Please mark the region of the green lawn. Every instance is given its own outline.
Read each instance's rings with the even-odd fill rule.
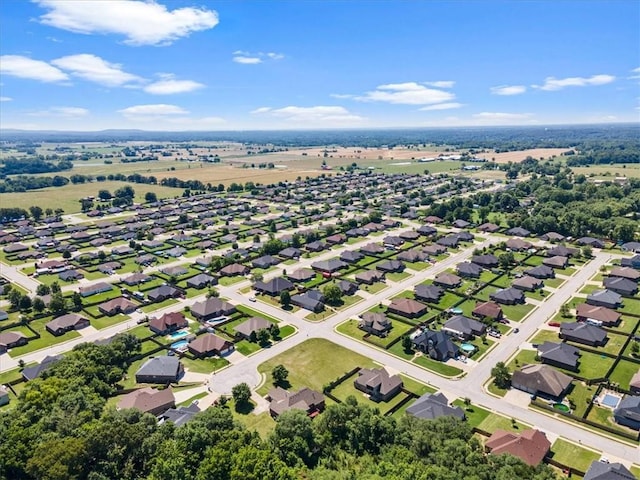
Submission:
[[[459,406],[465,411],[465,415],[467,419],[467,423],[472,427],[478,427],[491,413],[491,412],[481,407],[472,404],[468,407],[465,406],[463,399],[458,399],[453,402],[453,406]]]
[[[348,296],[343,296],[341,300],[342,304],[340,306],[334,307],[338,311],[347,309],[348,308],[362,301],[363,299],[362,297],[356,294]]]
[[[479,423],[478,428],[493,434],[498,429],[509,431],[520,432],[527,429],[526,425],[520,422],[513,423],[511,419],[495,413],[487,416],[484,420]]]
[[[196,373],[201,373],[205,374],[214,372],[228,365],[229,363],[226,359],[218,357],[198,359],[192,360],[186,357],[180,358],[186,370]]]
[[[582,417],[596,390],[597,387],[589,386],[581,382],[575,381],[571,391],[567,397],[574,402],[575,408],[572,414]]]
[[[233,415],[234,419],[244,425],[249,430],[256,431],[265,440],[267,437],[274,428],[276,424],[275,420],[271,416],[268,412],[263,412],[257,415],[253,413],[253,408],[247,413],[239,411],[235,408],[233,401],[230,401],[227,408],[230,408]]]
[[[398,273],[390,273],[386,274],[386,278],[394,282],[399,282],[408,278],[412,275],[407,272],[400,272]]]
[[[560,278],[555,278],[551,279],[545,279],[544,281],[544,285],[548,287],[555,288],[557,288],[565,282],[567,280]]]
[[[8,353],[13,358],[21,356],[26,354],[80,337],[80,335],[77,331],[73,330],[60,336],[55,336],[46,331],[45,324],[52,319],[48,317],[46,318],[30,322],[30,327],[41,335],[41,338],[30,340],[26,345],[10,349]],[[20,327],[12,330],[21,331],[28,336],[33,336],[32,332],[27,330],[26,327]]]
[[[588,352],[581,351],[578,374],[583,377],[588,379],[592,379],[604,377],[614,362],[613,358],[606,357]],[[570,374],[572,372],[565,372]]]
[[[208,395],[208,392],[202,392],[198,394],[197,394],[181,403],[176,406],[182,406],[186,407],[190,405],[195,401],[205,397]]]
[[[610,381],[617,383],[623,388],[628,390],[630,381],[633,376],[637,373],[640,368],[638,364],[622,359],[616,366],[609,378]]]
[[[266,383],[258,390],[259,394],[264,395],[272,388],[271,370],[277,365],[282,364],[289,370],[289,381],[293,389],[298,389],[305,386],[317,390],[322,391],[324,385],[334,380],[355,367],[371,368],[374,364],[372,360],[326,340],[322,339],[310,339],[290,349],[262,364],[258,368],[259,372],[266,375]],[[340,358],[339,363],[334,359]]]
[[[593,461],[598,460],[601,456],[600,454],[587,449],[578,445],[569,442],[561,438],[558,438],[551,447],[552,454],[553,454],[552,458],[561,463],[586,472]]]
[[[157,303],[153,303],[149,305],[142,307],[143,312],[148,313],[173,305],[178,303],[178,300],[174,299],[167,299],[167,300]]]
[[[617,424],[613,418],[613,411],[609,408],[596,406],[594,405],[591,410],[587,418],[588,419],[602,425],[604,425],[618,431],[628,433],[635,433],[630,429],[628,429]]]
[[[636,326],[640,320],[640,319],[628,316],[623,315],[619,325],[613,328],[618,331],[630,334]]]
[[[115,325],[119,323],[126,322],[130,317],[126,315],[122,314],[118,314],[113,316],[107,316],[105,315],[98,318],[91,319],[91,325],[97,329],[103,329]]]
[[[630,470],[636,477],[636,478],[640,478],[640,466],[633,465]]]
[[[541,329],[530,341],[534,344],[541,344],[547,341],[556,342],[560,342],[558,334],[558,330],[551,330]]]
[[[533,350],[520,350],[516,356],[507,366],[511,372],[517,370],[523,366],[529,364],[536,364],[541,362],[536,360],[537,351]]]
[[[536,307],[533,305],[528,304],[524,304],[512,305],[501,305],[504,314],[508,319],[519,322],[530,312]]]
[[[235,344],[235,347],[238,352],[246,356],[247,356],[260,350],[261,349],[260,345],[256,342],[256,343],[251,342],[247,340],[241,340]]]
[[[602,289],[602,287],[598,285],[590,284],[586,284],[583,288],[579,290],[579,293],[587,295],[593,293],[594,291]]]
[[[245,280],[247,279],[243,276],[234,276],[230,277],[228,276],[224,276],[219,279],[219,284],[223,286],[230,286]]]
[[[353,318],[342,323],[337,326],[336,330],[340,333],[347,336],[358,339],[362,339],[365,333],[365,332],[358,327],[359,322]]]
[[[416,357],[413,362],[420,366],[425,368],[437,374],[447,377],[451,377],[456,376],[462,373],[462,370],[460,369],[432,359],[427,355],[422,355]]]
[[[488,384],[487,388],[490,393],[496,396],[500,397],[504,397],[506,394],[508,390],[506,389],[502,389],[498,387],[492,381]]]
[[[362,289],[367,292],[371,294],[376,294],[387,288],[386,284],[382,282],[376,282],[375,284],[369,285],[364,284],[362,285]]]
[[[640,300],[635,298],[623,298],[623,306],[620,311],[636,315],[636,316],[640,316]]]

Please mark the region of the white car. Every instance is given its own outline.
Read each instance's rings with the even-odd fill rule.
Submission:
[[[251,297],[250,296],[249,301],[254,302],[256,302],[256,297]]]

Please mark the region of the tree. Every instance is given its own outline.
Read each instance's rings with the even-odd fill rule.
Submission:
[[[275,385],[282,386],[286,385],[289,382],[287,382],[289,371],[281,364],[274,366],[272,372],[273,382]]]
[[[270,339],[270,334],[268,329],[262,329],[257,332],[257,339],[260,345],[264,346],[268,344]]]
[[[109,190],[103,189],[98,191],[98,198],[103,201],[106,201],[111,199],[112,197],[112,195]]]
[[[152,192],[150,191],[145,193],[145,202],[149,203],[153,203],[157,202],[157,196],[155,192]]]
[[[291,300],[291,296],[289,292],[287,290],[283,290],[280,295],[280,301],[281,305],[285,308],[289,308]]]
[[[46,306],[43,300],[39,297],[35,297],[33,301],[33,308],[36,313],[41,313],[45,310]]]
[[[62,258],[66,260],[70,259],[71,257],[71,252],[69,250],[65,250],[62,254]]]
[[[491,369],[491,374],[494,378],[494,383],[498,388],[505,389],[510,386],[511,379],[511,375],[509,371],[504,362],[499,362]]]
[[[64,313],[67,307],[65,298],[62,296],[61,292],[53,293],[49,305],[49,309],[54,315]]]
[[[13,285],[9,283],[5,285],[4,285],[2,289],[2,294],[6,296],[10,295],[9,294],[13,289]],[[43,286],[42,284],[37,287]]]
[[[74,305],[76,311],[78,311],[82,308],[83,304],[83,299],[81,295],[77,292],[74,292],[72,297],[72,301]]]
[[[22,296],[21,292],[15,289],[14,289],[10,291],[8,295],[8,299],[11,305],[14,309],[17,309],[21,300]]]
[[[278,325],[274,323],[270,328],[270,332],[272,339],[276,340],[280,338],[280,329]]]
[[[249,402],[251,395],[251,389],[247,383],[243,382],[234,386],[232,389],[232,396],[237,405],[245,405]]]
[[[55,281],[51,283],[50,288],[51,293],[60,293],[61,291],[60,285],[59,285],[58,281]]]
[[[340,305],[343,294],[340,288],[334,283],[331,283],[324,287],[322,292],[325,298],[325,302],[329,305],[334,306]]]
[[[637,341],[633,341],[633,342],[631,345],[631,350],[632,356],[637,357],[640,352],[640,346]]]
[[[586,258],[590,259],[591,258],[593,253],[592,248],[588,245],[584,245],[586,246],[583,246],[581,251],[583,256]]]
[[[29,310],[32,306],[32,302],[31,298],[27,295],[23,295],[20,300],[19,304],[19,308],[21,311],[25,311]]]
[[[404,336],[402,339],[402,345],[404,352],[408,353],[412,352],[413,345],[412,344],[411,338],[408,336]]]
[[[39,284],[36,290],[36,295],[41,296],[47,295],[51,293],[51,289],[49,285],[43,284]]]
[[[37,206],[32,206],[28,208],[31,215],[36,222],[40,220],[42,218],[43,210],[41,207]]]
[[[513,252],[507,252],[500,255],[499,254],[498,260],[500,267],[504,270],[508,270],[512,263],[514,263],[515,259]]]

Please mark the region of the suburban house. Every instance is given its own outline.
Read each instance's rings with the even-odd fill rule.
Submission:
[[[521,290],[511,287],[510,288],[502,289],[490,294],[490,299],[498,303],[509,305],[513,305],[525,302],[525,297]]]
[[[633,296],[638,290],[638,284],[634,281],[627,278],[619,277],[606,277],[603,281],[604,287],[609,290],[617,293],[624,296]]]
[[[508,229],[505,233],[512,236],[519,237],[527,237],[531,235],[531,232],[523,228],[519,227],[515,227]]]
[[[635,255],[634,257],[630,258],[623,258],[620,260],[622,268],[623,267],[627,267],[636,269],[640,269],[640,255]]]
[[[323,311],[325,306],[324,303],[325,299],[323,294],[318,290],[309,290],[309,291],[291,296],[290,300],[291,304],[310,311],[316,313]]]
[[[86,327],[90,325],[90,323],[88,319],[74,313],[69,313],[56,318],[52,320],[45,325],[46,330],[57,337],[71,330],[78,330]]]
[[[592,463],[582,479],[585,480],[637,480],[637,477],[623,465],[620,463],[607,463],[595,460]]]
[[[532,292],[541,288],[544,287],[543,280],[526,275],[519,278],[514,279],[511,286],[520,290]]]
[[[382,313],[364,312],[359,323],[359,327],[368,333],[376,335],[381,337],[385,337],[392,327],[391,321]]]
[[[162,335],[188,326],[188,321],[181,312],[173,312],[171,313],[166,313],[159,317],[152,317],[149,321],[149,329],[153,332]]]
[[[381,244],[373,243],[368,243],[370,244],[365,245],[358,250],[365,255],[376,255],[384,253],[384,249]]]
[[[476,278],[480,277],[482,271],[482,267],[475,263],[465,262],[461,262],[456,267],[456,271],[460,277],[465,277]]]
[[[311,267],[315,270],[325,273],[334,273],[341,269],[348,267],[348,264],[340,259],[336,258],[322,261],[318,261],[311,264]]]
[[[440,331],[433,331],[425,328],[421,333],[414,337],[412,341],[415,348],[427,354],[433,359],[441,361],[445,361],[451,358],[456,358],[459,354],[459,347],[453,343],[450,336]]]
[[[535,267],[534,267],[524,271],[525,274],[531,277],[542,279],[554,278],[555,274],[554,270],[550,266],[544,265],[540,265]]]
[[[158,390],[150,387],[136,390],[122,396],[117,406],[119,410],[131,408],[137,409],[144,413],[150,413],[154,415],[158,415],[164,412],[170,408],[175,408],[175,398],[171,388],[167,388],[162,390]]]
[[[500,230],[500,226],[496,224],[488,222],[478,225],[477,229],[478,231],[488,233],[494,233]]]
[[[621,295],[617,293],[610,290],[599,290],[593,292],[587,296],[586,302],[591,305],[598,306],[602,306],[608,308],[615,309],[622,305],[622,299]]]
[[[460,286],[462,282],[462,280],[459,276],[444,272],[436,275],[433,281],[434,284],[441,286],[445,288],[456,288]]]
[[[73,269],[69,270],[67,270],[59,273],[58,276],[60,280],[67,282],[69,282],[77,280],[84,278],[84,274],[83,274],[77,270]]]
[[[361,252],[353,250],[346,250],[348,251],[343,251],[340,255],[340,260],[347,263],[352,264],[357,262],[364,258],[364,256]]]
[[[354,295],[358,290],[358,285],[352,282],[346,280],[342,280],[338,282],[337,281],[337,285],[340,289],[343,295]]]
[[[560,399],[566,394],[574,378],[565,374],[547,365],[541,364],[530,364],[524,366],[512,373],[511,385],[515,388],[531,394],[546,397],[553,399]]]
[[[638,282],[640,279],[640,271],[633,268],[627,267],[616,267],[609,272],[609,276],[613,277],[617,277],[626,278],[633,281]]]
[[[305,245],[305,249],[310,252],[319,252],[327,248],[327,244],[325,242],[319,241],[315,241],[308,243]]]
[[[534,246],[530,242],[523,240],[520,238],[512,238],[504,242],[507,248],[512,251],[525,251],[530,249]]]
[[[605,243],[601,240],[591,237],[582,237],[578,239],[577,238],[576,243],[579,245],[585,246],[589,246],[593,248],[605,248]]]
[[[578,371],[578,365],[580,353],[579,349],[573,346],[563,342],[552,342],[546,341],[542,344],[538,345],[537,350],[541,362],[547,364],[574,371]]]
[[[415,300],[406,298],[402,298],[391,301],[391,304],[387,307],[387,311],[393,313],[409,318],[415,318],[424,315],[427,311],[427,306]]]
[[[111,316],[122,313],[123,314],[129,314],[136,310],[137,305],[129,300],[123,297],[120,297],[107,301],[103,303],[98,306],[99,311],[106,315]]]
[[[190,312],[199,322],[204,322],[211,319],[230,315],[236,312],[236,307],[233,305],[216,297],[210,297],[203,301],[194,303],[191,307]]]
[[[256,268],[267,269],[280,263],[280,260],[270,255],[266,255],[257,258],[252,261],[252,266]]]
[[[503,312],[501,307],[497,303],[490,301],[486,301],[488,302],[477,303],[473,311],[472,312],[472,316],[482,319],[487,319],[493,321],[500,321],[503,317]]]
[[[269,329],[273,326],[273,323],[264,318],[260,317],[252,317],[247,320],[239,324],[234,328],[234,332],[237,337],[246,339],[250,339],[252,334],[257,334],[260,330]]]
[[[26,336],[20,332],[10,331],[5,331],[0,333],[0,354],[7,352],[8,349],[28,344],[28,340]]]
[[[376,266],[376,269],[386,273],[395,273],[402,272],[405,268],[404,264],[398,260],[388,260],[381,263]]]
[[[605,307],[590,305],[586,303],[576,305],[576,317],[579,322],[589,322],[609,327],[618,325],[621,318],[621,314],[612,309]]]
[[[512,455],[520,459],[528,465],[534,467],[540,464],[547,455],[551,447],[551,443],[543,432],[536,429],[530,429],[519,434],[502,430],[496,430],[485,443],[485,449],[493,455],[508,454]]]
[[[152,277],[143,273],[134,273],[129,276],[124,278],[122,281],[128,286],[135,286],[152,280]]]
[[[630,242],[627,242],[621,245],[620,247],[622,251],[638,253],[640,253],[640,242],[634,241]]]
[[[202,273],[190,278],[186,281],[187,288],[191,288],[202,289],[209,286],[217,284],[217,278],[207,274]]]
[[[630,381],[630,388],[629,388],[632,393],[636,395],[640,395],[640,366],[639,369],[633,376]]]
[[[176,383],[185,371],[178,357],[165,355],[166,356],[152,357],[145,361],[135,374],[136,383],[148,383],[161,384]]]
[[[206,333],[199,336],[188,344],[188,351],[197,357],[206,357],[215,355],[222,356],[231,353],[234,349],[234,344],[212,333]]]
[[[606,331],[601,328],[585,322],[569,322],[560,324],[560,331],[559,336],[565,340],[592,346],[603,346],[608,339]]]
[[[298,248],[291,247],[287,247],[278,253],[278,255],[285,259],[295,259],[299,258],[302,254],[302,251]]]
[[[614,419],[618,424],[623,425],[635,430],[640,430],[640,396],[625,395],[616,408],[613,413]]]
[[[443,237],[437,240],[436,243],[444,247],[453,248],[457,247],[460,241],[459,237],[455,234],[451,234]]]
[[[412,263],[424,261],[428,258],[427,254],[416,248],[404,251],[398,254],[397,257],[398,260]]]
[[[403,245],[406,241],[401,238],[396,236],[388,236],[383,239],[383,245],[385,248],[389,248],[394,249]]]
[[[445,416],[451,416],[464,421],[465,415],[463,408],[450,406],[449,402],[446,396],[441,393],[433,394],[427,393],[418,398],[413,404],[406,409],[406,413],[421,419],[431,420]]]
[[[151,290],[147,294],[147,298],[153,303],[163,302],[163,301],[174,298],[182,297],[184,293],[181,289],[168,285],[163,285]]]
[[[486,332],[486,325],[483,323],[473,319],[460,315],[455,315],[445,322],[441,330],[446,333],[462,340],[467,340],[476,336],[480,336]]]
[[[358,373],[358,377],[354,382],[355,388],[369,395],[371,400],[376,401],[387,401],[394,397],[397,393],[401,391],[403,384],[402,380],[399,375],[391,375],[383,368],[378,369],[360,369]]]
[[[85,297],[105,292],[109,291],[113,288],[111,284],[104,282],[99,282],[89,286],[85,286],[79,287],[79,292],[82,297]]]
[[[220,269],[219,274],[222,276],[242,276],[247,274],[251,271],[247,266],[240,264],[236,263],[232,263]]]
[[[201,411],[197,404],[193,403],[187,407],[183,406],[176,408],[172,408],[163,413],[159,417],[159,423],[163,423],[165,421],[169,421],[173,423],[177,428],[189,422],[197,414]]]
[[[39,377],[42,373],[52,367],[57,362],[62,359],[62,355],[54,355],[50,356],[47,356],[38,364],[31,366],[27,366],[22,370],[21,374],[25,381],[30,381],[34,379]]]
[[[499,263],[498,259],[495,255],[491,254],[487,254],[483,255],[472,255],[471,262],[483,268],[487,269],[496,268]]]
[[[444,254],[447,250],[447,248],[441,245],[435,244],[431,244],[423,247],[422,246],[422,251],[428,255],[435,256],[441,255]]]
[[[2,406],[7,405],[10,401],[9,390],[3,386],[0,386],[0,406]]]
[[[556,232],[548,232],[544,234],[539,237],[543,240],[552,242],[552,243],[564,241],[565,240],[565,236]]]
[[[272,296],[276,296],[280,295],[284,291],[288,291],[294,289],[293,283],[287,279],[283,277],[278,277],[270,279],[266,282],[262,281],[258,281],[254,283],[253,287],[256,291]]]
[[[305,387],[296,392],[290,392],[279,387],[277,387],[269,391],[267,398],[270,402],[269,408],[271,416],[275,418],[284,412],[293,409],[297,409],[305,411],[310,416],[315,416],[323,410],[325,406],[325,402],[324,395],[318,392]]]
[[[571,257],[577,254],[579,250],[575,248],[567,247],[563,245],[558,245],[548,249],[546,253],[548,257],[560,256],[561,257]]]
[[[371,285],[374,283],[382,281],[385,279],[385,273],[375,270],[368,270],[363,272],[357,273],[354,278],[357,283]]]
[[[309,281],[315,278],[316,274],[313,270],[305,268],[294,270],[296,271],[287,274],[287,278],[291,280],[291,281],[304,283]]]
[[[414,295],[417,300],[425,301],[431,303],[438,303],[440,299],[444,292],[440,287],[433,285],[428,285],[420,284],[414,287]]]

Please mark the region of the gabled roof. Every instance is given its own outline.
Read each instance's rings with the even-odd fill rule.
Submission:
[[[512,287],[517,288],[528,290],[534,290],[544,285],[542,281],[543,280],[526,275],[519,278],[514,279],[512,283]]]
[[[138,370],[135,375],[138,376],[162,376],[164,377],[177,376],[181,366],[178,357],[165,355],[163,356],[149,358]]]
[[[216,297],[210,297],[203,301],[194,303],[191,308],[191,312],[197,316],[204,317],[210,316],[215,314],[224,315],[229,313],[235,311],[235,307],[231,304]]]
[[[459,407],[453,407],[449,406],[449,402],[445,395],[441,393],[435,394],[431,394],[427,393],[418,398],[412,405],[407,408],[406,412],[418,418],[427,419],[435,419],[444,416],[452,416],[461,419],[465,419],[465,412]]]
[[[135,408],[143,412],[151,412],[158,409],[175,404],[175,398],[171,388],[161,390],[157,390],[150,387],[139,389],[123,396],[118,404],[118,409]]]
[[[311,265],[312,268],[323,271],[328,272],[334,272],[340,269],[348,266],[348,264],[341,260],[336,258],[327,260],[314,262]]]
[[[555,397],[558,397],[566,390],[573,380],[573,377],[565,374],[547,365],[541,364],[532,364],[528,365],[524,365],[520,370],[516,370],[512,376],[512,385],[523,385],[532,390]]]
[[[604,287],[608,289],[625,293],[632,293],[638,290],[638,285],[634,281],[627,278],[617,277],[606,277],[603,281]]]
[[[606,463],[598,461],[593,461],[582,480],[636,480],[635,475],[628,470],[625,466],[619,463]]]
[[[252,332],[257,332],[261,330],[270,328],[273,324],[269,321],[261,317],[252,317],[238,325],[234,329],[234,331],[248,337],[250,336]]]
[[[610,290],[604,289],[606,290],[599,290],[593,292],[587,296],[587,303],[596,302],[611,304],[611,305],[620,304],[622,301],[622,297],[617,293]]]
[[[563,336],[569,336],[576,341],[582,341],[590,343],[602,343],[607,337],[607,332],[601,328],[584,322],[568,322],[560,324],[560,334]]]
[[[466,317],[462,315],[455,315],[445,322],[442,328],[446,330],[454,332],[459,332],[468,335],[472,335],[476,332],[483,332],[486,330],[486,326],[482,323],[476,320]]]
[[[618,406],[614,411],[614,415],[617,417],[622,417],[627,418],[636,422],[640,422],[640,396],[625,395],[621,401],[619,402]]]
[[[511,287],[511,288],[502,289],[490,294],[490,298],[495,301],[502,303],[516,302],[516,303],[524,301],[524,295],[521,290],[516,289]]]
[[[462,279],[458,276],[454,274],[443,272],[436,275],[434,279],[434,283],[437,283],[442,285],[454,287],[460,285]]]
[[[273,295],[279,294],[285,290],[290,290],[294,288],[293,283],[287,279],[283,277],[275,277],[265,282],[261,281],[254,283],[254,289]]]
[[[576,315],[578,318],[582,317],[600,321],[610,324],[615,323],[621,318],[621,314],[614,310],[600,306],[595,306],[583,303],[576,306]]]
[[[421,299],[437,301],[444,293],[443,289],[435,285],[426,285],[418,284],[414,289],[414,293],[417,298]]]
[[[179,427],[190,421],[196,414],[200,412],[200,408],[194,403],[186,407],[182,406],[177,408],[172,408],[163,413],[160,418],[167,421],[171,421],[177,427]]]
[[[537,466],[542,461],[549,451],[551,444],[544,433],[535,429],[525,431],[521,434],[517,434],[498,429],[487,441],[484,445],[494,454],[503,454],[507,453],[519,458],[525,463],[531,466]]]
[[[613,268],[609,274],[609,276],[614,277],[620,277],[629,279],[637,282],[640,277],[640,271],[629,267],[617,267]]]
[[[189,343],[188,348],[198,353],[207,353],[217,351],[219,352],[228,349],[232,344],[232,343],[212,333],[205,333]]]
[[[523,228],[519,227],[514,227],[506,231],[506,235],[511,235],[519,237],[528,237],[531,233],[531,232]]]
[[[305,282],[315,277],[317,273],[310,269],[304,268],[296,270],[289,274],[288,272],[287,276],[288,278],[296,281],[300,281]]]
[[[480,266],[474,263],[467,262],[463,262],[456,265],[456,270],[460,275],[473,276],[480,276],[482,269]]]
[[[270,391],[268,395],[271,399],[270,410],[277,415],[291,409],[298,409],[306,411],[324,404],[324,396],[320,393],[306,387],[296,392],[289,392],[279,387]]]
[[[403,383],[399,375],[390,375],[385,368],[375,369],[363,369],[358,372],[358,377],[355,381],[356,384],[363,387],[367,387],[378,390],[381,396],[387,395],[397,389],[402,387]]]
[[[563,342],[553,342],[545,341],[544,343],[538,346],[538,352],[541,359],[548,360],[575,368],[578,362],[580,351],[578,348]]]
[[[495,319],[500,317],[502,313],[501,307],[497,303],[490,301],[486,301],[488,302],[477,303],[472,313],[474,315],[491,318]]]
[[[553,268],[546,265],[540,265],[529,269],[524,272],[527,275],[537,278],[543,278],[541,279],[549,278],[553,278],[555,275]]]
[[[393,301],[388,307],[388,309],[394,311],[399,312],[410,315],[415,315],[423,312],[427,310],[427,306],[415,300],[407,298],[401,298]]]

